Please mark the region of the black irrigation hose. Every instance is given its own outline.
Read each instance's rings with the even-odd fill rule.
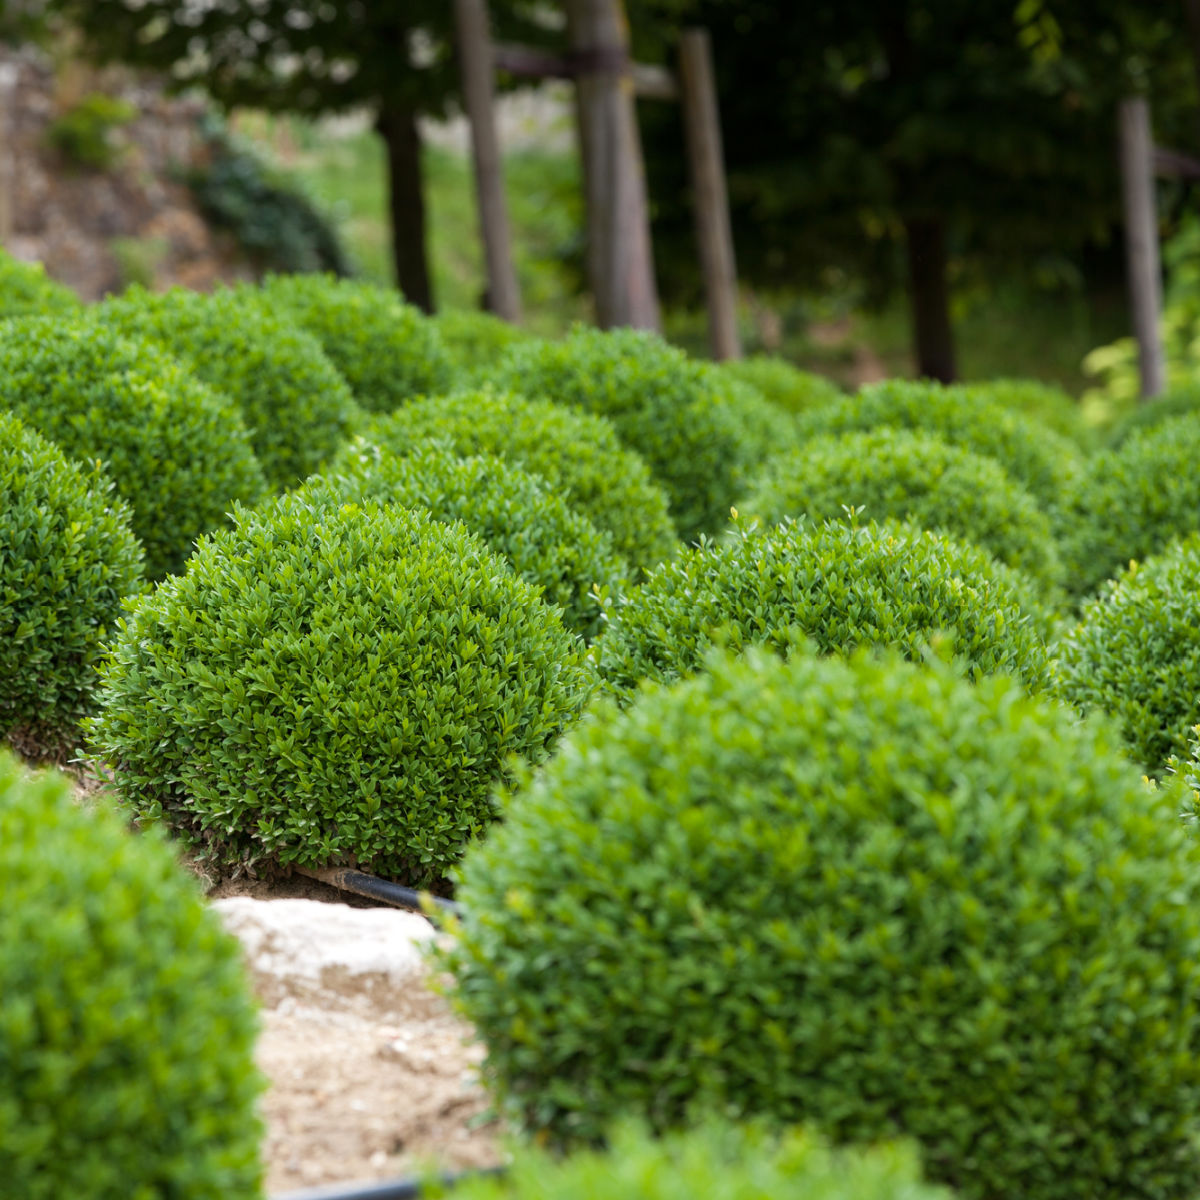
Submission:
[[[307,1190],[276,1195],[270,1200],[419,1200],[423,1193],[423,1185],[420,1180],[408,1178],[382,1182],[344,1185],[333,1185]],[[451,1187],[467,1178],[482,1176],[495,1176],[504,1174],[504,1168],[496,1167],[445,1175],[440,1176],[441,1185]]]
[[[334,867],[317,868],[297,867],[298,873],[346,891],[402,908],[424,913],[423,898],[429,901],[444,914],[459,915],[462,907],[456,902],[404,887],[350,868]]]

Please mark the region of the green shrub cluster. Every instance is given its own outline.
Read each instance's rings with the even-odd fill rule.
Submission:
[[[753,356],[748,358],[728,361],[721,364],[719,370],[728,377],[753,386],[771,403],[790,413],[801,413],[838,399],[844,394],[836,384],[822,376],[801,370],[785,359],[772,356]]]
[[[1195,467],[1200,458],[1200,416],[1174,417],[1153,428],[1132,431],[1118,449],[1099,453],[1089,459],[1084,472],[1063,495],[1055,520],[1068,588],[1074,596],[1085,596],[1130,563],[1161,551],[1174,537],[1200,530],[1200,476]]]
[[[68,321],[44,316],[0,324],[0,404],[56,443],[70,459],[99,463],[132,510],[131,523],[144,548],[146,573],[153,579],[181,569],[199,535],[222,525],[233,502],[257,503],[265,489],[263,474],[236,406],[199,381],[154,345],[124,338],[92,319]]]
[[[112,485],[94,467],[90,472],[66,459],[58,448],[11,416],[0,411],[0,738],[19,730],[22,742],[53,748],[72,743],[79,721],[90,711],[96,668],[108,630],[117,623],[123,598],[141,587],[142,551],[130,528],[128,509],[111,495]]]
[[[453,365],[455,384],[458,388],[482,384],[510,346],[518,343],[538,340],[535,335],[490,313],[463,309],[449,309],[438,312],[433,319],[442,343]]]
[[[417,395],[445,391],[451,386],[455,370],[434,322],[413,305],[406,304],[398,292],[364,282],[340,279],[328,274],[272,275],[263,284],[263,297],[315,337],[347,381],[359,403],[367,410],[387,413]]]
[[[876,520],[895,518],[978,545],[1008,565],[1020,568],[1052,594],[1061,582],[1062,569],[1050,522],[1032,497],[995,462],[931,435],[886,427],[878,430],[814,438],[797,450],[770,460],[745,502],[738,505],[740,515],[769,521],[805,516],[817,520],[841,518],[850,508]]]
[[[49,278],[40,263],[27,263],[16,259],[0,248],[0,318],[45,315],[69,316],[80,312],[83,306],[71,289]]]
[[[602,629],[602,596],[621,587],[628,570],[612,549],[611,539],[546,486],[545,480],[492,455],[461,458],[446,446],[427,446],[401,457],[361,439],[340,455],[335,466],[323,476],[314,476],[303,490],[309,498],[337,503],[365,500],[424,509],[442,523],[458,521],[478,536],[521,577],[539,589],[545,601],[560,608],[564,625],[590,641]]]
[[[178,289],[156,295],[134,286],[119,297],[107,301],[94,310],[105,324],[123,333],[160,344],[199,377],[239,405],[268,483],[277,491],[295,485],[327,462],[362,417],[347,385],[316,341],[284,315],[273,313],[256,288],[241,287],[204,294]]]
[[[742,432],[734,412],[716,395],[705,367],[650,333],[626,329],[607,331],[576,327],[566,340],[513,345],[492,375],[495,386],[607,416],[625,445],[638,452],[667,493],[672,518],[681,537],[691,542],[700,533],[719,532],[727,524],[729,507],[739,494],[746,471],[756,460],[756,448]]]
[[[113,815],[76,805],[65,779],[49,774],[29,778],[12,760],[0,755],[0,875],[5,893],[0,909],[0,1178],[6,1195],[23,1200],[60,1200],[64,1197],[185,1197],[189,1200],[255,1200],[262,1195],[257,1100],[262,1086],[252,1058],[257,1023],[236,944],[223,930],[191,881],[156,838],[132,837]]]
[[[601,678],[610,691],[627,694],[643,680],[669,681],[696,670],[715,642],[737,651],[760,643],[785,653],[801,634],[823,652],[839,652],[861,644],[890,644],[919,659],[929,643],[949,639],[949,648],[966,663],[972,676],[1000,671],[1019,674],[1032,688],[1048,682],[1048,661],[1043,637],[1046,619],[1034,585],[978,548],[899,524],[852,526],[837,521],[820,525],[786,521],[769,529],[740,529],[724,544],[702,543],[657,570],[611,608],[608,630],[592,651]]]
[[[569,1140],[595,1138],[616,1115],[642,1115],[657,1128],[679,1124],[692,1107],[813,1124],[839,1143],[903,1136],[919,1142],[927,1174],[968,1200],[1064,1200],[1193,1195],[1200,1162],[1195,1120],[1200,1092],[1200,849],[1177,818],[1180,788],[1149,794],[1107,726],[1079,722],[1068,709],[1027,696],[1007,677],[969,684],[952,671],[863,654],[851,658],[723,661],[675,688],[653,689],[623,714],[606,707],[567,737],[547,767],[501,798],[506,819],[463,860],[457,895],[465,911],[447,954],[459,1006],[487,1043],[484,1075],[502,1108],[527,1126]]]
[[[539,760],[588,699],[591,681],[580,642],[531,588],[461,525],[444,525],[423,512],[375,504],[331,506],[295,495],[278,498],[264,513],[237,511],[232,529],[202,540],[184,575],[167,580],[130,610],[103,671],[100,713],[91,727],[94,749],[115,768],[122,798],[142,820],[165,821],[219,862],[274,861],[309,866],[344,862],[423,885],[439,878],[492,816],[491,786],[507,774],[509,755]]]
[[[583,1150],[563,1159],[544,1149],[520,1148],[502,1178],[478,1176],[458,1184],[449,1195],[455,1200],[698,1200],[897,1200],[949,1200],[950,1193],[921,1182],[918,1159],[911,1146],[889,1145],[877,1148],[831,1151],[821,1139],[801,1129],[775,1134],[759,1123],[741,1126],[709,1119],[690,1131],[654,1138],[631,1122],[615,1128],[607,1151]]]
[[[137,109],[125,99],[94,91],[84,97],[48,124],[46,131],[46,142],[73,165],[103,172],[114,167],[121,156],[121,149],[114,137],[117,130],[137,117]]]
[[[979,399],[1000,405],[1009,410],[1034,419],[1085,448],[1090,448],[1094,440],[1094,433],[1084,421],[1079,403],[1062,389],[1036,380],[1015,378],[997,379],[967,385],[964,390]]]
[[[482,390],[416,400],[388,416],[374,418],[365,430],[367,439],[396,453],[405,453],[429,439],[445,440],[462,454],[491,454],[505,458],[544,478],[596,526],[612,536],[614,549],[635,567],[648,568],[674,555],[679,545],[668,513],[666,496],[638,455],[622,446],[609,420],[542,400],[530,400],[516,394]]]
[[[740,430],[744,441],[750,445],[752,465],[756,468],[771,456],[799,446],[802,440],[794,415],[769,402],[759,390],[748,383],[731,378],[718,367],[710,364],[702,364],[702,377],[727,410]]]
[[[1178,387],[1150,402],[1140,403],[1129,411],[1110,428],[1107,440],[1107,449],[1119,449],[1133,432],[1157,427],[1175,416],[1200,414],[1200,385]]]
[[[1107,712],[1118,721],[1133,756],[1149,771],[1160,774],[1170,756],[1186,753],[1192,728],[1200,717],[1200,537],[1200,533],[1170,547],[1162,553],[1132,567],[1085,605],[1078,625],[1063,637],[1059,646],[1058,691],[1062,697],[1082,710]]]
[[[1019,413],[1011,411],[965,387],[944,387],[936,383],[893,380],[863,388],[860,392],[797,418],[803,435],[835,434],[891,426],[936,434],[949,442],[995,460],[1042,504],[1051,506],[1057,503],[1063,490],[1080,472],[1082,453],[1077,445]]]

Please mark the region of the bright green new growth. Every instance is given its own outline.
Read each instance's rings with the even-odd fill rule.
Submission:
[[[40,263],[28,263],[16,259],[0,249],[0,317],[51,316],[67,317],[78,314],[82,309],[81,303],[71,289],[49,278]]]
[[[1125,572],[1084,606],[1080,622],[1060,643],[1057,689],[1062,698],[1084,711],[1100,710],[1117,720],[1136,760],[1152,773],[1161,773],[1169,757],[1186,753],[1192,728],[1200,717],[1200,537],[1198,533]]]
[[[1018,674],[1034,689],[1045,686],[1049,674],[1043,638],[1046,619],[1032,584],[976,547],[901,525],[853,527],[836,521],[818,525],[788,521],[771,528],[740,531],[722,544],[702,543],[657,570],[612,609],[608,631],[591,650],[600,675],[610,692],[629,693],[643,680],[670,681],[697,670],[714,643],[736,651],[759,644],[786,654],[799,636],[812,640],[822,653],[841,652],[865,643],[895,646],[914,659],[925,658],[929,643],[943,644],[965,662],[973,678],[999,671]]]
[[[1106,726],[1081,723],[1065,708],[1026,696],[1011,678],[967,683],[952,670],[860,655],[849,661],[800,654],[786,664],[765,656],[711,663],[709,671],[671,689],[653,689],[623,714],[607,706],[565,738],[552,762],[501,799],[506,819],[463,860],[457,897],[466,910],[447,955],[459,1006],[487,1044],[484,1077],[506,1113],[564,1140],[597,1138],[615,1116],[642,1116],[658,1128],[678,1125],[692,1107],[813,1124],[839,1143],[902,1136],[918,1141],[928,1175],[968,1200],[1111,1200],[1192,1195],[1200,1161],[1195,1134],[1200,1085],[1200,854],[1178,819],[1182,788],[1149,794]]]
[[[1157,427],[1131,431],[1118,450],[1097,453],[1063,497],[1055,518],[1068,589],[1074,596],[1086,596],[1130,563],[1161,551],[1174,538],[1200,529],[1200,476],[1195,467],[1200,458],[1200,417],[1183,415],[1169,419]]]
[[[263,297],[314,336],[347,381],[363,409],[387,413],[417,395],[445,391],[453,381],[454,369],[434,322],[413,305],[406,304],[395,290],[325,274],[269,275],[262,288]]]
[[[1094,433],[1083,420],[1078,402],[1060,388],[1032,379],[1009,378],[969,384],[963,390],[979,399],[998,404],[1008,410],[1036,420],[1077,444],[1087,448],[1094,442]]]
[[[154,345],[124,338],[92,319],[67,320],[35,317],[0,325],[0,405],[56,443],[70,459],[100,465],[132,509],[131,526],[144,546],[146,574],[153,579],[181,569],[199,535],[225,524],[225,514],[235,502],[257,503],[265,489],[263,474],[236,406],[198,380]]]
[[[858,393],[798,417],[801,434],[809,437],[890,426],[932,433],[977,454],[994,459],[1043,505],[1051,507],[1060,501],[1062,490],[1080,473],[1081,453],[1078,445],[1040,425],[1036,420],[1008,410],[967,387],[944,387],[935,383],[894,380],[866,387]]]
[[[520,1147],[502,1178],[474,1177],[454,1186],[453,1200],[867,1200],[950,1200],[950,1193],[921,1182],[918,1158],[910,1145],[889,1145],[872,1149],[830,1150],[823,1140],[803,1129],[774,1133],[761,1124],[737,1125],[710,1119],[691,1130],[655,1139],[631,1121],[617,1126],[606,1151],[584,1149],[564,1158],[543,1150]]]
[[[518,343],[539,340],[535,335],[490,313],[460,309],[439,311],[432,319],[453,366],[456,387],[476,386],[482,383],[510,346]]]
[[[539,761],[587,700],[591,683],[580,642],[529,586],[461,525],[443,525],[426,513],[375,504],[330,506],[295,495],[278,498],[264,513],[237,511],[233,529],[202,541],[184,576],[167,580],[131,610],[104,669],[100,714],[90,729],[95,751],[115,767],[122,799],[143,819],[166,821],[220,863],[266,860],[312,866],[343,862],[422,885],[438,879],[494,814],[490,788],[508,775],[510,754]]]
[[[178,289],[156,295],[135,287],[95,308],[97,315],[111,328],[161,344],[197,375],[240,407],[265,476],[274,491],[293,486],[326,463],[362,417],[347,385],[314,338],[295,325],[287,314],[273,312],[257,289],[242,287],[205,294]]]
[[[482,390],[416,400],[386,417],[373,418],[366,430],[367,439],[395,453],[406,453],[430,439],[444,440],[462,454],[491,454],[507,459],[544,478],[598,528],[612,535],[614,550],[635,567],[648,568],[674,556],[679,546],[668,512],[666,495],[653,479],[642,458],[623,446],[609,420],[544,400],[529,400],[517,394]]]
[[[57,447],[10,415],[0,412],[0,738],[19,730],[23,742],[50,746],[71,745],[80,719],[89,712],[104,638],[120,616],[122,598],[140,587],[142,552],[130,528],[128,508],[112,495],[112,484],[99,473],[68,461]]]
[[[1200,386],[1194,385],[1175,388],[1147,403],[1139,403],[1112,426],[1106,443],[1109,449],[1119,449],[1133,432],[1155,428],[1177,416],[1197,414],[1200,410]]]
[[[478,536],[522,578],[541,590],[543,599],[561,609],[563,624],[590,641],[602,630],[602,596],[621,587],[627,573],[626,565],[613,553],[611,539],[547,487],[544,480],[494,456],[461,458],[446,446],[428,445],[407,456],[396,456],[361,438],[346,449],[325,475],[313,477],[303,489],[308,497],[337,505],[349,501],[367,500],[425,510],[445,524],[458,521]]]
[[[263,1087],[253,1061],[256,1021],[237,946],[158,838],[132,836],[113,815],[76,805],[66,781],[53,774],[30,777],[0,754],[0,875],[5,893],[0,909],[0,1177],[5,1195],[24,1200],[61,1200],[65,1197],[203,1200],[256,1200],[260,1195],[258,1096]]]
[[[836,384],[822,376],[801,370],[785,359],[771,356],[756,356],[722,363],[718,369],[725,375],[754,387],[771,403],[790,413],[801,413],[841,398],[843,393]]]
[[[1050,523],[1033,498],[994,461],[948,443],[937,436],[886,427],[878,430],[814,438],[797,450],[770,460],[746,500],[737,505],[741,517],[775,522],[783,518],[840,519],[850,507],[877,521],[893,517],[979,546],[1007,565],[1022,569],[1051,595],[1061,583],[1062,570]]]
[[[668,495],[671,515],[680,536],[689,542],[700,534],[722,531],[728,523],[729,507],[740,492],[746,472],[756,460],[756,448],[741,430],[734,412],[715,392],[704,366],[650,333],[626,329],[606,331],[577,327],[564,341],[517,344],[504,355],[493,376],[495,386],[607,416],[624,444],[640,454]]]

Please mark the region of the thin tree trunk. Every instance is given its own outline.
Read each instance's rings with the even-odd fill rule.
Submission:
[[[906,220],[909,290],[910,304],[913,317],[917,374],[945,383],[953,382],[956,377],[954,342],[949,310],[949,296],[947,280],[947,254],[944,222],[938,217],[914,217]]]
[[[421,142],[415,114],[411,109],[386,103],[378,115],[376,126],[386,146],[389,184],[389,209],[395,270],[398,287],[406,299],[428,313],[433,311],[433,299],[426,245],[426,224],[421,157]]]

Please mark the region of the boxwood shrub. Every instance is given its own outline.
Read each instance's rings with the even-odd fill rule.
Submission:
[[[794,415],[769,402],[759,390],[748,383],[732,378],[713,365],[703,364],[703,373],[709,385],[730,413],[752,450],[752,461],[755,469],[771,456],[799,446],[803,441]]]
[[[805,516],[816,520],[841,518],[851,507],[878,521],[894,517],[978,545],[1008,565],[1021,568],[1051,594],[1060,584],[1062,569],[1050,521],[1027,490],[1015,483],[997,462],[948,443],[933,435],[884,427],[878,430],[814,438],[795,451],[770,460],[746,500],[737,506],[743,517],[752,516],[768,521]]]
[[[252,1059],[256,1022],[236,943],[221,928],[194,885],[156,838],[134,838],[111,813],[77,806],[65,780],[50,773],[32,777],[0,754],[0,872],[5,898],[0,907],[0,1172],[6,1195],[23,1200],[60,1200],[64,1197],[178,1197],[190,1200],[254,1200],[261,1195],[257,1101],[262,1085]]]
[[[369,411],[388,412],[418,394],[446,391],[455,371],[434,322],[413,305],[407,304],[396,290],[326,274],[272,275],[263,284],[263,297],[315,336],[349,384],[359,403]]]
[[[1094,431],[1084,422],[1079,403],[1062,389],[1036,380],[1016,378],[1002,378],[966,385],[964,391],[985,401],[997,403],[1008,410],[1033,418],[1086,449],[1090,449],[1095,440]]]
[[[69,458],[88,463],[100,462],[121,497],[130,504],[132,529],[144,545],[146,574],[155,579],[181,568],[198,536],[223,524],[234,501],[257,502],[265,491],[265,479],[236,406],[207,387],[154,345],[123,338],[94,320],[65,321],[47,316],[0,324],[0,404],[58,444]]]
[[[1068,588],[1074,596],[1086,596],[1130,563],[1162,550],[1173,538],[1200,529],[1200,474],[1195,469],[1200,456],[1200,416],[1174,416],[1156,427],[1132,431],[1117,450],[1101,452],[1090,458],[1084,472],[1065,493],[1055,519]]]
[[[1200,413],[1200,385],[1177,387],[1149,402],[1140,403],[1126,413],[1110,428],[1107,439],[1107,448],[1118,449],[1134,431],[1153,428],[1174,417]]]
[[[167,822],[216,862],[346,863],[422,885],[437,880],[493,814],[490,787],[508,773],[510,755],[539,760],[588,699],[590,683],[581,644],[533,589],[461,525],[444,525],[423,512],[376,504],[332,506],[298,494],[279,498],[264,512],[237,511],[233,529],[202,540],[184,576],[170,578],[131,609],[102,671],[101,710],[91,727],[94,750],[116,769],[121,796],[141,820]]]
[[[435,314],[433,321],[453,368],[456,387],[463,387],[482,383],[509,347],[520,342],[538,340],[535,335],[488,312],[459,309],[446,309]]]
[[[802,370],[783,358],[761,355],[722,363],[718,369],[726,376],[753,386],[771,403],[786,411],[793,413],[804,412],[840,398],[844,393],[834,382],[822,376]]]
[[[666,494],[653,480],[642,458],[622,445],[608,419],[545,401],[527,399],[517,394],[484,389],[416,400],[388,416],[373,418],[364,432],[368,440],[397,453],[406,453],[430,438],[446,441],[462,454],[493,454],[509,460],[546,479],[575,508],[612,537],[614,549],[634,567],[647,568],[675,555],[679,545],[668,512]]]
[[[272,312],[255,288],[241,287],[204,294],[178,289],[155,295],[135,287],[95,308],[95,312],[111,328],[161,344],[206,382],[239,405],[268,482],[276,491],[296,485],[327,461],[362,418],[347,385],[316,341],[285,314]]]
[[[610,538],[553,492],[541,478],[492,455],[461,458],[445,446],[429,445],[406,456],[395,455],[359,438],[350,451],[339,456],[337,470],[312,478],[303,490],[311,497],[337,504],[353,500],[368,500],[426,510],[438,520],[447,523],[458,521],[478,536],[525,580],[540,589],[544,600],[559,607],[565,626],[589,640],[600,633],[602,618],[601,596],[622,587],[628,568],[613,551]]]
[[[1200,718],[1200,535],[1194,535],[1140,564],[1134,564],[1084,607],[1079,623],[1059,644],[1058,689],[1063,698],[1086,712],[1095,709],[1111,714],[1119,723],[1135,758],[1151,773],[1162,773],[1169,756],[1185,754],[1193,727]]]
[[[1081,468],[1082,457],[1079,446],[1028,417],[1012,411],[964,387],[945,387],[936,383],[893,380],[865,387],[858,393],[798,417],[801,433],[807,437],[892,426],[933,433],[952,443],[995,460],[1043,505],[1053,506]]]
[[[83,306],[71,289],[49,278],[40,263],[28,263],[16,259],[0,249],[0,318],[31,316],[53,316],[68,317],[79,313]]]
[[[641,1115],[658,1128],[679,1124],[692,1106],[816,1125],[840,1144],[904,1135],[919,1142],[927,1175],[969,1200],[1192,1195],[1200,1164],[1196,1135],[1200,1077],[1200,849],[1178,821],[1179,787],[1149,793],[1110,732],[997,676],[971,686],[953,671],[860,654],[849,661],[798,654],[788,664],[763,656],[711,663],[709,672],[671,688],[652,689],[623,714],[606,707],[566,738],[549,766],[501,797],[506,819],[464,859],[457,895],[465,911],[447,955],[459,1005],[488,1047],[483,1072],[501,1107],[527,1127],[570,1140],[597,1137],[616,1114]]]
[[[928,642],[946,643],[967,665],[972,676],[999,671],[1018,673],[1032,688],[1048,683],[1048,662],[1044,639],[1047,619],[1034,584],[975,547],[899,524],[853,526],[838,522],[819,524],[786,521],[767,529],[739,529],[726,543],[701,543],[671,563],[662,565],[642,584],[610,606],[608,630],[592,651],[600,676],[611,693],[628,693],[643,680],[670,681],[698,669],[708,649],[718,642],[737,652],[758,643],[786,653],[798,634],[812,640],[821,652],[839,652],[861,644],[892,644],[915,658],[925,657]]]
[[[757,447],[740,429],[736,415],[714,390],[705,365],[692,360],[651,333],[626,329],[606,331],[577,327],[562,341],[513,345],[492,375],[496,386],[579,408],[609,418],[623,442],[641,455],[668,496],[672,518],[681,537],[690,542],[699,534],[723,531],[728,522],[728,510],[740,492],[747,469],[758,459]]]
[[[757,1122],[743,1126],[708,1119],[693,1129],[656,1139],[630,1121],[615,1128],[607,1150],[583,1150],[564,1158],[544,1149],[519,1148],[503,1177],[476,1176],[454,1186],[453,1200],[694,1200],[700,1196],[708,1200],[949,1200],[950,1192],[921,1182],[917,1156],[911,1146],[894,1144],[872,1149],[831,1150],[823,1140],[801,1129],[775,1134]]]
[[[123,598],[141,587],[143,553],[129,525],[129,510],[112,493],[112,484],[97,471],[69,462],[58,448],[10,415],[0,411],[0,738],[18,731],[22,744],[53,749],[72,746],[78,722],[90,709],[96,669],[107,632],[119,618]]]

